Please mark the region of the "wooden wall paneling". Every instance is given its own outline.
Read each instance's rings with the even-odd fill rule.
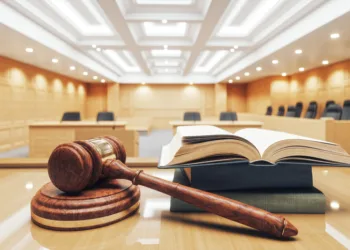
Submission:
[[[265,114],[267,106],[271,105],[270,90],[270,81],[264,80],[266,79],[262,79],[255,82],[251,83],[248,84],[247,89],[247,97],[246,101],[247,105],[247,111],[250,112],[260,114]],[[276,113],[276,109],[274,109],[272,113]]]
[[[97,116],[98,112],[105,111],[107,111],[107,85],[94,84],[90,84],[87,88],[86,114],[87,112],[87,114],[85,118],[94,120]]]
[[[119,86],[121,86],[117,83],[109,83],[107,87],[107,110],[113,112],[115,112],[114,113],[116,117],[118,113],[119,115],[120,101],[119,93],[120,89]]]
[[[244,112],[246,112],[246,97],[247,99],[246,94],[247,91],[246,84],[228,84],[227,87],[227,111]]]
[[[84,83],[29,65],[6,58],[0,56],[0,151],[12,149],[24,145],[28,143],[28,125],[34,121],[47,120],[56,120],[61,118],[63,112],[71,110],[76,110],[81,111],[83,115],[85,111],[86,87]]]
[[[226,83],[216,83],[215,86],[215,115],[218,116],[219,116],[221,112],[223,112],[227,111],[227,87]]]

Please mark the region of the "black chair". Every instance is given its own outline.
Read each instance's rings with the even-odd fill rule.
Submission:
[[[296,106],[296,110],[295,117],[300,117],[302,112],[303,107],[303,103],[301,102],[297,102],[295,108]]]
[[[284,116],[285,112],[285,110],[284,106],[279,106],[277,116]]]
[[[315,101],[311,101],[313,102],[310,102],[308,108],[304,117],[304,118],[313,119],[316,117],[317,113],[317,103]]]
[[[340,120],[342,115],[342,107],[340,105],[334,104],[330,104],[326,109],[326,111],[323,117],[330,117],[334,119],[335,120]]]
[[[201,120],[201,116],[199,112],[186,112],[185,111],[183,120],[186,121],[199,121]]]
[[[266,111],[265,115],[270,116],[271,116],[273,111],[272,106],[268,106]]]
[[[350,120],[350,100],[345,100],[343,105],[343,109],[342,113],[341,120]]]
[[[220,121],[236,121],[237,119],[237,113],[235,112],[221,112],[220,115]]]
[[[65,112],[62,117],[61,121],[81,121],[81,117],[80,112]]]
[[[296,117],[297,108],[294,106],[288,106],[287,110],[286,117]]]
[[[97,115],[97,119],[95,120],[100,121],[113,121],[115,120],[114,113],[112,112],[99,112]]]
[[[321,117],[325,117],[324,116],[326,112],[327,107],[332,104],[335,104],[335,101],[331,100],[328,100],[326,103],[325,108]]]

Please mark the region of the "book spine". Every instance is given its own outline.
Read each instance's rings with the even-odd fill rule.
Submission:
[[[241,193],[223,192],[219,192],[218,195],[224,196],[228,198],[234,199],[247,204],[253,206],[266,210],[273,213],[291,213],[314,214],[321,214],[325,213],[326,206],[325,196],[321,193],[302,193],[280,194],[265,194],[261,193],[259,194]],[[170,212],[203,212],[202,210],[187,203],[177,199],[171,197]]]
[[[255,189],[280,188],[310,188],[313,186],[312,171],[312,166],[286,165],[280,165],[264,167],[258,166],[252,166],[248,164],[234,165],[229,164],[225,165],[198,167],[191,168],[191,185],[192,187],[207,191],[232,190]]]

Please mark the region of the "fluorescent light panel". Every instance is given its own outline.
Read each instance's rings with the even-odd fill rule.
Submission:
[[[221,60],[230,52],[226,50],[222,50],[220,51],[215,52],[215,54],[207,61],[205,65],[201,66],[199,66],[195,67],[194,72],[208,72]]]
[[[161,67],[166,66],[164,67],[168,66],[172,67],[177,66],[179,66],[180,62],[179,64],[179,61],[169,61],[168,59],[168,63],[164,63],[166,62],[163,60],[161,61],[155,61],[154,64],[155,66],[159,66]]]
[[[257,27],[257,26],[273,9],[280,0],[268,0],[260,1],[259,5],[246,17],[244,23],[238,26],[230,26],[234,18],[239,12],[244,5],[244,4],[248,4],[248,0],[240,0],[237,4],[235,9],[233,10],[231,15],[228,16],[226,22],[225,20],[223,27],[219,31],[217,35],[220,37],[246,36],[251,33],[253,29]]]
[[[66,19],[70,21],[72,25],[76,27],[83,35],[106,35],[110,36],[114,34],[109,28],[97,11],[91,11],[95,8],[93,6],[89,6],[93,3],[87,3],[90,1],[82,1],[87,7],[90,12],[96,19],[101,24],[95,25],[91,25],[68,1],[60,1],[44,0],[48,5],[64,19]]]
[[[188,26],[186,22],[181,22],[166,24],[166,25],[158,23],[152,22],[144,22],[143,25],[144,31],[147,37],[148,36],[167,36],[172,37],[185,36],[186,34],[187,28]]]
[[[116,51],[112,50],[106,50],[105,49],[104,54],[118,66],[119,66],[123,71],[132,73],[133,72],[139,72],[141,71],[139,67],[137,66],[132,66],[128,65]]]
[[[151,50],[151,55],[155,57],[180,57],[182,53],[182,51],[180,50],[171,50],[167,49],[169,50]]]
[[[136,0],[136,3],[142,5],[189,5],[193,3],[193,0]]]

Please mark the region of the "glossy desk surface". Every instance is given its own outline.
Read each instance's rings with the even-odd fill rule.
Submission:
[[[82,127],[92,127],[90,126],[96,127],[115,126],[120,126],[122,127],[128,124],[126,121],[98,121],[100,122],[94,121],[66,121],[62,122],[58,121],[44,121],[42,122],[38,122],[32,123],[28,126],[33,127]]]
[[[59,232],[46,230],[32,224],[30,220],[30,200],[39,188],[49,180],[45,169],[0,169],[0,195],[2,199],[0,210],[0,249],[119,249],[162,249],[169,250],[198,249],[202,250],[211,249],[325,249],[350,249],[350,168],[332,168],[314,168],[314,184],[326,194],[328,211],[325,215],[303,215],[293,214],[285,215],[299,230],[299,234],[295,239],[287,241],[276,240],[254,230],[211,214],[185,214],[169,212],[169,197],[158,192],[141,187],[141,206],[139,212],[131,217],[109,226],[103,228],[85,231],[73,232]],[[172,180],[174,170],[158,170],[154,168],[145,168],[146,173],[165,179]]]
[[[170,121],[169,124],[173,126],[195,125],[203,125],[222,126],[236,126],[238,127],[243,126],[241,127],[248,126],[256,126],[261,127],[263,124],[263,122],[257,121],[223,121],[209,120],[205,121]]]

